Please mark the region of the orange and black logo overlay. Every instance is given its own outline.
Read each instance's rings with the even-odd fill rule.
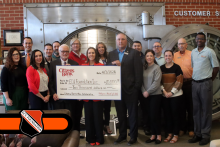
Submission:
[[[72,128],[72,120],[69,115],[63,114],[44,114],[43,111],[39,110],[23,110],[18,114],[0,114],[0,134],[22,134],[22,133],[32,138],[40,134],[59,134],[68,133]]]

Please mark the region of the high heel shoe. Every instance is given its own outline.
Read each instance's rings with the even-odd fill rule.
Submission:
[[[96,145],[100,145],[100,143],[98,142],[96,142]]]
[[[96,143],[90,143],[90,145],[94,146]]]

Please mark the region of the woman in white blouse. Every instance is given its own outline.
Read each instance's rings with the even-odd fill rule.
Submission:
[[[28,83],[29,93],[29,99],[31,107],[31,109],[36,109],[47,110],[47,102],[49,101],[50,93],[49,95],[48,84],[48,77],[46,69],[44,67],[44,63],[43,53],[39,50],[35,50],[32,52],[30,65],[27,70],[26,75]]]

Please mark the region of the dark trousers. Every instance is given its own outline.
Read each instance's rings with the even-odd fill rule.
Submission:
[[[138,105],[137,92],[135,92],[129,97],[134,99],[132,101],[126,100],[126,96],[128,95],[122,92],[122,100],[118,101],[115,101],[115,104],[118,118],[119,122],[119,137],[126,138],[127,136],[127,109],[128,111],[129,118],[130,132],[130,136],[132,139],[136,139],[138,134],[138,117],[137,119],[138,113]]]
[[[103,102],[103,107],[104,117],[105,119],[104,118],[103,123],[105,126],[109,126],[110,117],[111,105],[111,100],[106,100]]]
[[[82,115],[82,111],[84,103],[84,101],[80,100],[82,101],[77,101],[76,104],[77,102],[76,107],[76,112],[77,110],[76,119],[77,124],[76,125],[76,130],[80,131],[80,122]]]
[[[148,97],[143,100],[144,102],[145,107],[146,107],[148,112],[151,112],[149,113],[150,123],[150,127],[152,135],[161,135],[161,112],[162,96],[161,94],[159,95],[152,95]]]
[[[192,80],[184,82],[182,87],[183,93],[181,104],[180,117],[181,117],[180,120],[180,130],[185,131],[194,131],[194,127],[193,114],[193,109],[192,92]],[[186,114],[187,111],[187,116]]]
[[[72,120],[73,122],[73,130],[78,130],[77,126],[78,126],[77,114],[78,112],[76,108],[77,102],[79,100],[56,100],[58,101],[54,101],[54,110],[59,109],[68,109],[70,111]]]
[[[182,95],[180,96],[167,98],[165,97],[161,98],[163,99],[163,108],[165,119],[166,133],[171,134],[177,135],[179,134],[180,126],[180,107],[181,103]]]
[[[48,108],[48,104],[43,101],[42,99],[31,92],[29,92],[29,101],[31,106],[31,110],[32,109],[47,110]],[[40,92],[44,97],[47,96],[47,91],[43,92]]]
[[[141,89],[138,94],[138,99],[140,103],[140,107],[142,112],[141,111],[142,117],[141,119],[143,127],[148,128],[146,129],[150,129],[150,121],[149,112],[146,106],[146,102],[145,104],[146,99],[144,98]]]
[[[101,101],[95,102],[91,100],[88,102],[84,102],[85,113],[85,117],[86,135],[86,141],[89,143],[93,143],[98,142],[102,144],[103,142],[104,144],[103,127],[103,102]]]
[[[195,135],[196,135],[203,138],[210,138],[210,135],[212,123],[212,111],[213,93],[213,83],[211,79],[209,80],[208,80],[198,83],[194,81],[192,83],[192,88],[193,94],[192,92],[193,104],[193,111],[194,125],[194,129]]]
[[[53,96],[51,94],[48,104],[48,110],[54,110],[54,109],[53,102],[54,104]]]

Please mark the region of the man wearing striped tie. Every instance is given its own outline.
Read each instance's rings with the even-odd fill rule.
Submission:
[[[32,38],[28,37],[25,37],[23,41],[24,52],[22,53],[21,54],[22,58],[21,59],[23,64],[27,67],[30,65],[30,58],[31,56],[33,43]]]

